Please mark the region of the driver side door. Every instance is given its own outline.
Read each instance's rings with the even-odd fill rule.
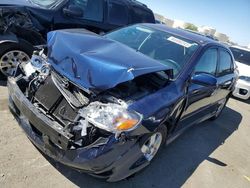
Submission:
[[[70,0],[64,7],[59,10],[58,14],[55,15],[54,23],[56,27],[53,29],[77,28],[84,28],[88,29],[95,28],[101,28],[104,20],[104,10],[105,4],[104,0]]]
[[[216,100],[217,87],[210,86],[206,86],[193,83],[189,83],[188,90],[187,99],[187,103],[183,113],[177,126],[178,131],[179,130],[191,125],[201,120],[205,117],[210,114],[215,110],[216,106],[215,104]],[[218,61],[218,49],[216,48],[210,48],[206,50],[198,61],[194,69],[193,75],[199,74],[200,73],[204,73],[210,75],[214,77],[216,76],[216,73]]]

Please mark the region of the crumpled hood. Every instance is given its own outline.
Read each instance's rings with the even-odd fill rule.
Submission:
[[[235,61],[239,71],[239,76],[249,76],[250,78],[250,66],[239,62],[237,61]]]
[[[65,30],[55,31],[48,33],[48,61],[54,68],[58,72],[63,75],[76,84],[86,89],[105,90],[114,87],[120,83],[131,80],[138,76],[154,72],[171,69],[169,67],[158,62],[120,43],[92,33],[85,30],[77,29],[73,30]]]

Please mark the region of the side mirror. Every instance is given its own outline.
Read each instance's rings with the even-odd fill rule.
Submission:
[[[68,7],[63,9],[63,13],[68,16],[75,17],[83,17],[84,13],[82,9],[79,7],[75,5],[69,5]]]
[[[217,79],[213,76],[208,74],[202,73],[200,73],[195,75],[191,78],[191,82],[195,84],[206,86],[213,86],[213,87],[217,86]]]

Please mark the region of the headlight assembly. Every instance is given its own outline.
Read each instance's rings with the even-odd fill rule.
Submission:
[[[134,130],[141,121],[142,117],[143,116],[138,113],[134,111],[129,111],[123,106],[116,104],[110,103],[106,104],[98,102],[93,102],[87,107],[81,110],[81,116],[87,121],[95,126],[99,128],[113,133],[117,133],[127,131]]]

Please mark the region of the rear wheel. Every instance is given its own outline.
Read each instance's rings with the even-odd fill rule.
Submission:
[[[10,42],[1,44],[0,47],[0,71],[2,75],[6,77],[9,76],[13,75],[16,69],[16,67],[19,63],[24,62],[28,62],[33,52],[33,46],[29,43],[24,40],[20,39],[19,38],[19,43]]]
[[[214,116],[209,119],[211,120],[216,120],[221,114],[227,103],[228,102],[229,96],[227,98],[223,99],[219,102],[219,105]]]

